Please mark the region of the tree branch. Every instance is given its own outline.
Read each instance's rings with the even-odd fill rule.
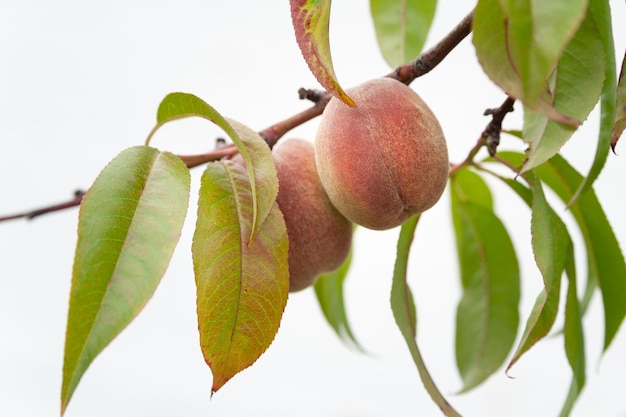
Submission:
[[[401,66],[386,76],[400,81],[408,85],[415,79],[427,73],[437,66],[472,30],[472,23],[474,11],[472,11],[449,33],[436,45],[423,53],[412,62]],[[271,149],[283,135],[294,128],[322,114],[332,95],[326,91],[302,89],[298,92],[301,99],[306,99],[315,103],[311,107],[286,119],[264,129],[257,133],[268,143]],[[191,155],[178,155],[190,169],[191,168],[232,156],[239,151],[233,143],[228,145],[219,146],[214,150],[203,154]],[[76,193],[75,198],[67,202],[31,211],[0,217],[0,222],[21,218],[31,219],[44,214],[80,205],[84,192]]]
[[[314,102],[313,106],[297,114],[271,126],[259,132],[259,134],[268,144],[272,148],[283,135],[294,128],[322,114],[324,109],[332,97],[331,94],[325,91],[309,90],[301,88],[299,91],[300,98],[310,100]]]
[[[74,198],[66,202],[22,213],[0,217],[0,222],[5,221],[22,218],[25,218],[29,220],[42,215],[62,210],[80,205],[85,192],[81,190],[76,190],[74,193]]]
[[[430,49],[423,53],[411,63],[399,66],[395,71],[387,75],[387,77],[393,78],[402,82],[408,85],[415,79],[429,72],[439,64],[457,45],[471,33],[474,14],[474,9],[469,14],[465,16],[461,22],[439,42]]]

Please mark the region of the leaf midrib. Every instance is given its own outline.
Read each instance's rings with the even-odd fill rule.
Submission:
[[[100,302],[98,310],[91,324],[84,343],[81,348],[74,367],[72,371],[72,377],[68,384],[68,388],[72,386],[77,376],[76,371],[81,361],[84,360],[84,354],[87,347],[94,334],[93,330],[101,315],[105,301],[110,293],[113,280],[117,273],[120,263],[119,263],[121,255],[128,243],[128,237],[136,220],[136,215],[138,208],[141,204],[143,195],[150,181],[153,171],[154,166],[162,156],[162,153],[158,152],[153,159],[150,166],[149,172],[143,184],[141,191],[141,197],[136,200],[136,204],[133,210],[133,214],[129,225],[126,231],[126,235],[124,241],[118,254],[115,267],[112,272],[110,278]]]

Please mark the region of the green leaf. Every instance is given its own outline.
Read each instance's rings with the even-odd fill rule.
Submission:
[[[420,53],[426,40],[436,9],[437,0],[370,0],[370,9],[375,28],[378,44],[384,58],[389,65],[394,68],[414,60]]]
[[[626,305],[623,298],[626,293],[626,264],[617,239],[599,202],[594,192],[592,188],[582,196],[570,208],[581,230],[587,248],[589,279],[598,282],[603,298],[605,314],[605,333],[604,350],[608,348],[626,315]],[[582,176],[578,173],[560,156],[556,156],[548,163],[536,170],[539,177],[555,191],[563,201],[572,201],[565,198],[571,197],[583,181]]]
[[[493,198],[490,190],[486,182],[477,174],[467,169],[461,169],[458,175],[454,174],[454,181],[452,184],[454,187],[454,191],[453,195],[461,201],[469,201],[482,206],[486,209],[493,211]]]
[[[533,192],[531,227],[533,251],[537,265],[543,277],[544,287],[538,296],[532,311],[527,321],[525,329],[516,351],[507,368],[510,369],[520,358],[527,351],[550,331],[555,321],[558,312],[561,277],[565,269],[567,258],[572,249],[572,243],[566,226],[546,201],[541,184],[533,172],[525,176],[531,181]]]
[[[397,248],[397,255],[395,263],[390,302],[395,321],[400,331],[403,336],[418,370],[421,379],[427,391],[433,400],[440,408],[446,416],[461,416],[447,401],[436,386],[426,367],[416,342],[416,310],[412,293],[406,281],[409,255],[416,227],[420,217],[418,215],[407,220],[401,227]]]
[[[618,141],[626,127],[626,80],[623,75],[626,71],[626,53],[625,53],[621,68],[617,90],[615,114],[615,120],[611,137],[611,147],[614,152]]]
[[[573,372],[573,380],[560,416],[565,417],[570,413],[585,383],[585,359],[583,333],[581,317],[583,313],[577,297],[573,243],[565,225],[547,202],[536,173],[532,172],[525,174],[533,189],[531,206],[533,215],[531,222],[533,252],[538,266],[544,278],[544,288],[538,296],[515,354],[506,371],[535,343],[546,335],[554,323],[558,311],[561,277],[564,270],[568,274],[569,282],[565,312],[565,349],[567,358]],[[521,164],[524,157],[522,154],[504,152],[499,155],[513,164]],[[525,200],[525,191],[520,196]],[[514,191],[521,191],[517,186]],[[562,200],[567,201],[566,195]]]
[[[331,0],[290,0],[292,21],[294,27],[296,40],[304,58],[311,71],[321,85],[338,99],[350,106],[355,106],[354,102],[345,92],[340,85],[335,74],[331,56],[329,40],[329,27]]]
[[[525,102],[532,106],[536,103],[546,86],[546,81],[552,72],[557,61],[566,45],[573,36],[585,15],[587,8],[587,0],[571,0],[567,2],[536,0],[500,0],[500,5],[505,16],[507,28],[507,42],[509,58],[519,74],[521,81]]]
[[[514,137],[516,137],[520,139],[523,139],[523,132],[522,130],[512,129],[502,129],[501,131],[502,133],[506,133]]]
[[[278,329],[287,300],[289,284],[287,256],[288,242],[285,223],[277,204],[273,205],[265,221],[260,225],[258,235],[253,241],[248,238],[251,232],[253,215],[252,190],[244,168],[230,161],[210,163],[202,176],[198,206],[198,214],[192,247],[192,252],[197,291],[197,311],[202,353],[213,374],[212,392],[216,392],[232,377],[255,362],[271,343]]]
[[[527,187],[520,182],[515,179],[509,178],[502,175],[498,173],[488,170],[482,171],[493,176],[503,182],[507,185],[526,203],[528,207],[532,207],[533,201],[533,192]],[[510,154],[519,155],[522,162],[524,155],[522,154],[509,152],[505,151],[501,151],[497,155],[503,154],[505,155]],[[486,157],[483,161],[492,163],[497,161],[491,157]],[[514,166],[518,166],[522,163],[511,162]],[[515,157],[514,159],[516,162],[517,160]],[[506,159],[506,157],[502,159]]]
[[[518,70],[512,63],[508,44],[507,27],[507,18],[500,4],[500,0],[479,0],[475,10],[473,22],[473,42],[479,62],[490,79],[509,95],[523,102],[525,106],[554,120],[574,126],[578,126],[581,122],[554,108],[552,98],[549,92],[545,87],[546,80],[542,80],[541,87],[543,88],[538,96],[526,97],[523,83]],[[553,16],[554,20],[559,17]]]
[[[256,132],[237,121],[223,117],[212,107],[201,99],[191,94],[185,93],[170,93],[160,103],[157,114],[157,124],[153,129],[146,142],[149,142],[154,133],[166,123],[188,117],[199,117],[204,118],[216,124],[228,135],[238,148],[247,166],[253,169],[248,169],[248,173],[252,191],[254,219],[251,234],[251,239],[255,237],[272,207],[278,192],[278,181],[269,146]]]
[[[103,170],[83,198],[79,214],[78,237],[75,255],[66,334],[62,390],[62,414],[66,408],[74,391],[85,371],[100,352],[130,323],[152,296],[166,269],[180,234],[187,210],[190,182],[189,171],[181,160],[172,154],[144,146],[127,149],[110,162]]]
[[[564,338],[564,342],[567,359],[573,372],[573,377],[569,392],[562,410],[560,416],[565,417],[569,415],[585,383],[585,360],[584,337],[582,322],[582,316],[577,295],[576,276],[574,253],[570,245],[566,267],[566,271],[569,281],[565,311]]]
[[[595,106],[601,93],[604,80],[605,66],[604,50],[600,36],[591,13],[588,13],[572,40],[565,49],[556,69],[553,92],[554,107],[563,113],[580,120],[584,120]],[[550,120],[545,116],[531,111],[525,107],[524,120],[524,141],[528,143],[527,160],[521,170],[522,173],[542,164],[556,154],[576,130],[571,126]]]
[[[452,211],[463,290],[463,295],[457,310],[456,360],[464,384],[463,391],[467,391],[481,383],[500,367],[514,343],[519,320],[518,307],[520,296],[520,280],[518,264],[514,248],[505,227],[492,210],[491,204],[484,204],[487,199],[479,197],[487,186],[478,175],[464,168],[456,173],[451,180],[452,202]],[[468,188],[467,184],[482,184],[475,188]]]
[[[506,183],[512,190],[516,192],[525,203],[530,207],[532,206],[532,202],[533,194],[531,190],[519,182],[513,179],[509,178],[504,178],[500,177],[500,179]]]
[[[590,299],[591,289],[595,288],[595,282],[600,285],[604,304],[605,316],[605,333],[604,350],[608,348],[626,315],[626,303],[622,302],[626,291],[626,264],[620,246],[603,209],[592,188],[578,199],[569,208],[582,233],[587,255],[588,287],[582,306],[584,312]],[[569,202],[584,179],[563,157],[557,155],[544,164],[534,170],[540,179],[554,191],[564,203]],[[498,155],[514,164],[520,164],[524,156],[520,154],[503,152]]]
[[[353,346],[362,351],[364,351],[356,339],[350,327],[345,307],[344,298],[344,282],[350,268],[352,257],[352,250],[345,262],[335,271],[319,276],[314,284],[315,293],[321,309],[327,321],[339,337],[345,344]]]
[[[596,153],[592,165],[582,183],[576,191],[573,198],[569,203],[571,205],[575,200],[588,191],[601,172],[608,156],[615,116],[616,94],[616,67],[610,6],[608,1],[604,0],[590,0],[589,14],[592,15],[599,34],[603,49],[605,62],[604,84],[600,101],[601,105],[600,128]],[[596,59],[601,59],[599,53]]]

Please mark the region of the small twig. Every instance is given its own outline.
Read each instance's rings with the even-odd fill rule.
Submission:
[[[508,96],[498,108],[493,108],[485,110],[484,115],[491,115],[492,119],[486,126],[477,142],[470,151],[465,159],[461,163],[451,165],[449,176],[453,175],[460,169],[466,166],[473,164],[473,160],[477,153],[483,146],[487,146],[490,156],[494,157],[499,143],[502,121],[506,115],[514,110],[513,106],[516,99]]]
[[[317,103],[329,95],[328,91],[311,89],[300,88],[298,91],[299,99],[304,100],[305,99],[314,102],[312,103]]]
[[[500,163],[508,168],[516,174],[515,178],[520,177],[529,184],[529,187],[531,185],[527,178],[523,175],[519,175],[519,168],[503,158],[495,154],[494,159],[494,160]]]
[[[471,33],[474,13],[473,9],[469,14],[465,16],[461,22],[439,42],[430,49],[423,53],[411,63],[399,66],[395,71],[386,76],[396,79],[408,85],[415,79],[429,72],[437,66],[457,45]]]
[[[178,155],[179,158],[181,158],[188,168],[193,168],[205,164],[209,162],[217,161],[222,159],[231,157],[238,152],[236,145],[232,144],[223,145],[212,151],[203,154],[185,155]]]
[[[58,211],[77,206],[79,206],[85,193],[84,191],[80,190],[76,190],[74,193],[74,198],[66,202],[42,208],[22,213],[0,217],[0,221],[4,221],[22,218],[25,218],[29,220],[42,215]]]
[[[301,89],[299,91],[301,99],[307,99],[313,101],[315,105],[295,115],[273,125],[259,132],[259,134],[268,144],[272,148],[283,135],[294,128],[322,114],[324,109],[332,97],[329,92]]]
[[[459,170],[464,167],[472,164],[475,156],[481,148],[485,145],[485,139],[481,136],[465,158],[461,163],[455,164],[451,164],[449,173],[449,177],[451,177]]]

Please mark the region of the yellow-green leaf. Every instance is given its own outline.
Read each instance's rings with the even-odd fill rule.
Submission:
[[[202,176],[198,206],[198,214],[192,247],[192,251],[197,291],[197,310],[201,349],[207,363],[211,368],[213,375],[212,392],[218,391],[231,377],[255,362],[272,342],[278,329],[288,296],[289,282],[287,258],[288,240],[284,220],[277,204],[272,206],[255,239],[250,241],[253,214],[252,191],[248,177],[242,167],[230,161],[210,163]]]
[[[355,106],[354,102],[345,92],[340,85],[335,74],[330,50],[329,35],[329,25],[331,5],[331,0],[290,0],[292,21],[294,27],[296,40],[304,58],[312,73],[324,88],[341,101],[350,106]]]
[[[104,168],[82,200],[79,217],[77,246],[75,255],[66,334],[61,403],[62,414],[85,371],[100,352],[130,323],[152,296],[166,269],[180,234],[187,209],[190,181],[189,171],[179,157],[144,146],[131,148],[121,153]]]
[[[248,172],[252,193],[254,218],[250,237],[254,238],[272,207],[278,192],[278,181],[270,150],[266,142],[253,130],[238,122],[224,117],[211,106],[201,99],[191,94],[178,92],[168,94],[160,103],[157,114],[157,124],[148,137],[147,142],[160,127],[169,122],[189,117],[202,117],[216,124],[228,135],[238,148],[247,167],[253,167]]]

